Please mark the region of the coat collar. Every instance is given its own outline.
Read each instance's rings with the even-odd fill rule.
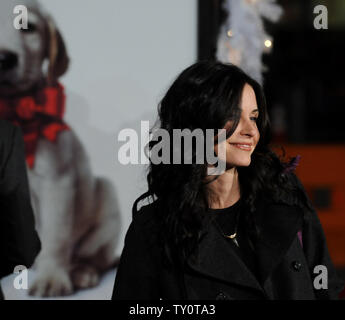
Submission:
[[[201,274],[234,284],[252,288],[262,291],[266,281],[274,269],[282,259],[286,253],[302,224],[302,215],[300,209],[296,207],[281,203],[271,203],[263,201],[257,209],[254,215],[256,224],[261,235],[255,246],[259,271],[260,279],[256,278],[224,237],[213,223],[209,223],[205,225],[203,236],[199,244],[198,251],[195,258],[189,258],[187,264],[194,270]]]

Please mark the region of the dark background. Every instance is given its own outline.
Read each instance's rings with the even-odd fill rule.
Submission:
[[[263,56],[263,62],[268,68],[268,72],[264,73],[264,89],[266,94],[270,116],[274,123],[273,109],[278,106],[284,113],[285,129],[284,136],[279,138],[285,142],[298,143],[345,143],[345,114],[344,110],[345,90],[345,0],[318,1],[312,0],[281,0],[277,2],[283,7],[284,12],[279,22],[274,24],[265,21],[266,29],[273,37],[273,48],[271,53]],[[222,0],[213,0],[207,1],[199,0],[198,59],[215,59],[216,49],[216,41],[219,33],[219,29],[227,14],[222,7]],[[313,21],[316,16],[313,12],[313,8],[320,3],[328,7],[328,30],[318,30],[314,28]]]

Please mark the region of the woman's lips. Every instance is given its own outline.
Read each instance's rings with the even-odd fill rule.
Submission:
[[[237,148],[242,149],[240,150],[250,151],[252,150],[252,146],[249,144],[245,144],[229,143],[232,145]]]

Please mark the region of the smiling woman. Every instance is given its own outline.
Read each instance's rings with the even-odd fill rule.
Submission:
[[[228,167],[247,166],[251,163],[251,156],[255,149],[260,137],[260,134],[256,123],[258,119],[259,111],[256,107],[251,107],[257,105],[255,93],[253,89],[249,84],[245,84],[243,90],[241,100],[241,116],[238,124],[235,130],[229,138],[225,141],[216,146],[215,151],[218,156],[218,149],[219,145],[224,144],[226,145],[226,162]],[[233,127],[232,121],[227,121],[224,128],[228,131]],[[245,152],[238,151],[240,150],[245,151]]]
[[[159,106],[160,127],[168,131],[170,138],[174,129],[203,130],[224,128],[226,132],[226,141],[214,136],[216,154],[225,147],[225,158],[219,155],[220,160],[226,163],[226,171],[217,176],[210,176],[207,169],[212,166],[205,157],[204,163],[179,164],[150,163],[148,177],[148,191],[137,199],[133,206],[133,220],[127,233],[114,287],[113,299],[336,299],[343,285],[337,276],[329,255],[324,235],[316,213],[305,193],[304,189],[288,163],[281,160],[269,147],[270,129],[264,94],[259,84],[234,65],[206,61],[194,64],[180,74],[166,93]],[[328,276],[322,277],[324,284],[316,286],[313,271],[319,265],[325,266]],[[146,198],[152,199],[152,203],[137,210],[138,202]],[[154,148],[158,142],[151,142],[150,149]],[[193,147],[192,154],[195,160],[196,153]]]

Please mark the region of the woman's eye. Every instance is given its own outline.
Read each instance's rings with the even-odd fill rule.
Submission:
[[[258,117],[252,117],[249,119],[256,122],[258,119]]]

